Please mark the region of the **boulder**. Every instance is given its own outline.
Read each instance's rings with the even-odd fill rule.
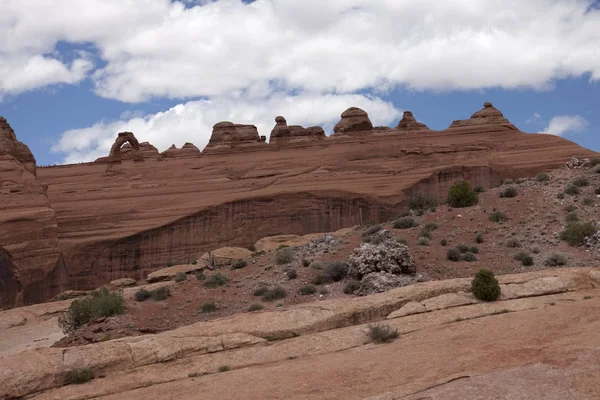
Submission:
[[[351,107],[345,111],[341,115],[341,119],[335,126],[333,131],[337,134],[342,134],[352,132],[356,132],[369,131],[373,130],[373,126],[368,116],[367,112],[359,108],[355,107]]]
[[[457,120],[452,123],[449,128],[459,128],[467,126],[490,125],[504,125],[510,129],[517,130],[517,128],[507,119],[503,115],[501,111],[497,109],[489,102],[484,102],[484,108],[475,113],[467,120]]]
[[[416,273],[416,267],[414,259],[407,246],[393,239],[387,239],[379,243],[374,244],[370,243],[364,243],[354,250],[348,260],[350,267],[348,275],[361,280],[364,276],[374,272],[383,272],[396,275],[402,274],[413,275]]]
[[[136,285],[136,280],[135,280],[131,278],[123,278],[115,280],[114,280],[110,282],[107,286],[109,289],[116,289],[125,287],[134,286]]]
[[[180,273],[188,274],[205,269],[207,266],[200,264],[186,264],[182,265],[177,265],[170,267],[161,269],[148,274],[146,280],[150,283],[166,281],[170,280]]]
[[[232,247],[223,247],[209,252],[203,253],[201,257],[197,261],[198,265],[212,269],[227,266],[237,260],[250,258],[254,252],[244,248]]]
[[[162,156],[168,158],[199,157],[201,154],[200,150],[192,143],[186,142],[182,148],[178,149],[174,144],[166,150],[161,153]]]
[[[294,125],[288,126],[284,117],[280,116],[275,118],[276,125],[271,132],[270,139],[270,144],[283,144],[291,142],[299,142],[322,139],[326,136],[324,131],[321,127],[315,126],[305,128],[298,125]]]
[[[36,176],[36,161],[28,146],[17,140],[15,132],[5,118],[0,116],[0,154],[8,154],[15,158],[18,162],[22,164],[25,170]]]
[[[531,280],[525,283],[505,284],[500,284],[501,292],[501,299],[504,300],[552,294],[565,292],[569,291],[572,283],[570,277],[558,276],[552,276],[550,277],[543,277]]]
[[[425,124],[417,122],[411,111],[405,111],[402,118],[395,129],[403,131],[426,130],[430,130]]]
[[[227,150],[239,147],[243,148],[250,147],[260,147],[267,146],[265,136],[259,136],[256,126],[252,125],[235,124],[228,121],[223,121],[214,125],[211,137],[204,151],[204,152],[221,151]]]
[[[359,289],[354,293],[360,296],[371,295],[371,294],[382,293],[395,288],[410,285],[414,280],[410,275],[396,275],[384,272],[372,272],[363,276]]]

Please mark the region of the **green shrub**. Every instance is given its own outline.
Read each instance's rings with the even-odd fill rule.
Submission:
[[[484,242],[484,235],[480,232],[479,231],[476,235],[475,239],[476,243],[480,244]]]
[[[503,185],[509,185],[514,183],[513,179],[509,179],[511,178],[507,179],[503,182]]]
[[[521,252],[518,252],[513,255],[513,259],[518,261],[522,261],[524,258],[528,256],[528,253],[524,251],[519,251]]]
[[[598,157],[595,158],[591,158],[590,161],[591,166],[597,167],[596,166],[600,165],[600,158],[596,158]]]
[[[309,285],[306,285],[300,288],[298,292],[301,295],[310,295],[316,293],[317,289],[314,285]]]
[[[75,331],[95,318],[104,317],[121,314],[125,313],[125,301],[121,294],[117,292],[112,292],[103,287],[96,291],[92,292],[90,296],[80,300],[74,300],[67,311],[63,312],[58,319],[58,324],[65,334],[68,334]]]
[[[600,173],[600,165],[596,165],[594,169],[594,170],[596,173]]]
[[[437,200],[433,197],[429,197],[422,193],[417,193],[409,196],[407,201],[409,209],[414,210],[421,210],[426,211],[435,208],[437,205]]]
[[[204,282],[204,286],[208,288],[216,288],[220,286],[224,286],[229,280],[229,278],[225,275],[219,272],[215,273],[214,273],[207,278]]]
[[[570,184],[564,189],[564,193],[572,196],[577,195],[580,193],[580,190],[578,186],[571,184]]]
[[[142,302],[146,300],[151,297],[151,293],[147,290],[143,288],[140,288],[135,294],[135,300],[139,302]]]
[[[249,306],[248,311],[249,312],[258,311],[264,309],[264,306],[262,304],[256,303]]]
[[[351,294],[353,293],[360,288],[360,282],[356,280],[349,280],[346,284],[343,290],[343,292],[347,294]]]
[[[390,342],[399,337],[398,331],[389,325],[385,324],[376,324],[372,325],[369,325],[368,328],[369,329],[368,334],[374,343],[386,343]]]
[[[311,261],[305,258],[304,257],[301,261],[301,262],[304,268],[305,267],[309,267],[311,263]]]
[[[386,240],[385,239],[383,236],[379,235],[372,235],[364,236],[363,234],[362,239],[363,237],[363,242],[368,243],[375,244],[379,244]]]
[[[571,212],[565,216],[565,221],[567,224],[567,225],[578,222],[580,220],[575,212]]]
[[[424,230],[432,232],[438,229],[438,227],[437,223],[433,222],[428,222],[423,226],[423,230]]]
[[[478,196],[469,183],[465,181],[458,181],[449,189],[448,196],[448,203],[453,207],[459,208],[472,206],[478,203]]]
[[[269,290],[263,294],[262,299],[264,301],[272,301],[285,298],[287,295],[287,293],[284,288],[278,286],[274,288]]]
[[[293,251],[292,249],[288,247],[283,247],[285,248],[281,248],[276,251],[276,262],[278,265],[291,263],[293,260]]]
[[[217,311],[217,306],[215,302],[213,301],[208,301],[210,302],[206,302],[201,305],[201,312],[204,313],[212,313]]]
[[[170,295],[170,288],[166,286],[162,286],[162,287],[157,288],[150,291],[151,297],[153,301],[162,301],[167,299]]]
[[[544,173],[538,173],[536,176],[536,181],[541,182],[546,182],[550,180],[550,178],[548,174]]]
[[[381,225],[376,224],[371,226],[366,229],[362,236],[365,237],[372,235],[382,230],[383,229]]]
[[[600,195],[600,187],[598,188],[595,189],[595,194]]]
[[[441,246],[447,246],[448,243],[446,239],[442,239],[440,242]]]
[[[546,259],[546,263],[544,263],[548,266],[563,266],[567,264],[568,260],[568,256],[562,253],[551,253]]]
[[[578,208],[574,205],[570,205],[564,208],[566,209],[563,209],[569,213],[573,212]]]
[[[314,261],[309,264],[310,268],[317,270],[321,270],[323,268],[322,265],[319,261]]]
[[[477,185],[476,187],[475,185],[474,191],[477,193],[481,193],[485,192],[485,190],[481,185]]]
[[[492,222],[494,222],[498,223],[507,221],[508,219],[507,215],[504,212],[498,211],[491,213],[488,219]]]
[[[588,198],[584,198],[583,203],[586,206],[590,206],[594,204],[594,200],[592,198],[586,197]]]
[[[530,266],[534,265],[534,260],[532,256],[530,255],[526,255],[521,261],[522,265],[525,266]]]
[[[477,261],[477,257],[473,253],[469,252],[462,254],[460,258],[463,261],[472,262]]]
[[[556,199],[561,199],[561,200],[565,198],[565,193],[561,192],[562,193],[558,193],[556,197],[558,198]]]
[[[258,288],[253,291],[253,296],[261,296],[265,294],[268,290],[268,288],[264,286]]]
[[[397,229],[407,229],[412,228],[418,226],[418,223],[411,217],[402,217],[394,222],[394,228]]]
[[[430,240],[426,237],[422,237],[424,236],[420,237],[419,237],[417,241],[417,245],[422,246],[429,246],[430,244]]]
[[[517,248],[521,247],[521,244],[519,240],[515,238],[511,238],[507,241],[506,245],[507,247],[512,248]]]
[[[516,197],[518,193],[515,187],[509,186],[511,187],[508,187],[500,193],[500,197],[503,198],[512,198]]]
[[[329,279],[335,282],[341,281],[343,279],[347,276],[349,268],[348,264],[344,262],[330,262],[325,269],[325,273]]]
[[[167,262],[167,267],[169,267],[169,268],[175,265],[175,264],[171,262]]]
[[[454,248],[448,249],[446,255],[448,260],[456,262],[461,260],[461,253],[458,249]]]
[[[323,274],[318,274],[313,278],[312,283],[315,285],[319,285],[326,284],[331,282],[331,280],[327,275]]]
[[[231,268],[232,269],[234,270],[243,268],[247,266],[247,261],[242,259],[239,259],[232,263]]]
[[[194,274],[198,280],[203,281],[207,278],[206,277],[203,270],[199,270],[201,271],[195,271]]]
[[[479,249],[477,246],[472,246],[467,250],[470,252],[476,254],[478,254],[480,250]]]
[[[577,178],[572,181],[572,184],[578,187],[584,187],[589,186],[590,183],[587,177],[582,176]]]
[[[180,272],[176,274],[174,278],[175,282],[181,282],[186,280],[187,278],[187,274],[183,272]]]
[[[500,295],[501,291],[499,284],[492,271],[485,269],[481,269],[475,276],[471,283],[473,295],[477,298],[483,301],[493,301],[497,300]]]
[[[577,246],[581,245],[586,237],[594,235],[598,230],[595,224],[591,222],[580,224],[582,223],[573,223],[568,226],[565,230],[561,232],[560,237],[563,240],[567,242],[572,246]]]
[[[72,369],[68,371],[64,374],[63,381],[63,385],[82,384],[90,381],[94,378],[94,374],[91,368],[81,368],[79,369]]]

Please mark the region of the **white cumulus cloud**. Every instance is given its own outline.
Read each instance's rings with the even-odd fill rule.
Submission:
[[[552,118],[545,129],[541,132],[554,135],[561,136],[566,133],[576,133],[585,131],[589,125],[589,123],[586,119],[579,115],[560,115]]]
[[[325,95],[304,93],[293,96],[280,93],[275,93],[266,98],[251,98],[239,96],[220,97],[209,100],[200,100],[179,104],[166,111],[143,116],[134,116],[116,121],[98,123],[90,127],[66,131],[52,148],[51,152],[63,154],[63,163],[74,163],[84,161],[92,161],[98,157],[107,156],[118,132],[131,130],[141,142],[148,141],[154,145],[161,151],[175,143],[179,148],[186,142],[192,142],[201,150],[206,146],[212,132],[212,127],[216,122],[227,120],[234,122],[256,125],[260,134],[268,137],[275,124],[274,120],[277,115],[284,115],[290,125],[321,125],[330,133],[334,124],[339,121],[341,112],[350,106],[357,106],[369,112],[369,117],[375,125],[397,124],[402,112],[391,104],[378,98],[355,94],[335,95]]]

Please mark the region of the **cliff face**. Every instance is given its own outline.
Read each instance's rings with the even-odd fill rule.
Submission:
[[[63,289],[89,289],[121,277],[144,278],[147,273],[172,263],[188,262],[204,251],[225,245],[247,246],[264,236],[289,233],[302,234],[335,230],[372,220],[381,221],[389,219],[405,209],[407,196],[419,191],[444,200],[450,184],[459,179],[487,187],[497,186],[505,179],[523,177],[561,166],[572,156],[590,156],[594,153],[559,137],[519,132],[496,108],[486,105],[482,111],[444,131],[417,129],[422,126],[407,115],[404,121],[407,129],[368,129],[367,116],[353,108],[343,116],[345,128],[333,137],[326,137],[271,146],[265,143],[253,126],[225,123],[216,124],[211,142],[202,154],[185,157],[146,158],[141,164],[128,161],[114,165],[113,173],[107,175],[104,164],[94,163],[38,168],[38,180],[11,156],[2,162],[2,188],[12,202],[3,202],[0,224],[0,244],[11,252],[21,276],[25,301],[41,301]],[[304,130],[288,127],[281,118],[278,122],[281,137],[306,135]],[[41,182],[49,188],[46,196]]]

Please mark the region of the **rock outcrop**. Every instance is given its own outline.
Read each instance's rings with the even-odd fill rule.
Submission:
[[[457,128],[484,125],[501,125],[509,128],[512,130],[518,130],[509,120],[505,118],[501,111],[494,107],[491,102],[484,102],[484,108],[475,113],[467,120],[457,120],[452,123],[449,128]]]
[[[0,146],[0,246],[10,253],[19,272],[23,295],[21,300],[27,304],[41,301],[50,298],[62,290],[67,281],[67,273],[59,247],[56,214],[50,205],[46,192],[48,188],[36,178],[35,162],[28,147],[17,141],[13,131],[6,128],[9,124],[4,124]],[[0,307],[9,306],[20,303],[18,299],[10,297]],[[19,158],[13,156],[15,149],[19,151],[16,154]],[[8,272],[2,274],[8,276]],[[24,164],[19,160],[24,160]]]
[[[158,151],[157,148],[148,142],[143,142],[139,144],[139,154],[142,159],[157,159],[161,157],[161,155]],[[132,145],[128,141],[120,148],[120,160],[133,160],[139,158],[136,154],[138,153]],[[109,158],[108,156],[106,157],[102,157],[95,160],[96,163],[104,163],[108,162]]]
[[[297,125],[288,126],[284,117],[280,116],[275,118],[276,125],[271,132],[270,139],[270,144],[275,144],[279,145],[289,143],[310,141],[322,139],[326,137],[324,130],[318,126],[312,126],[307,128]]]
[[[205,153],[226,151],[235,148],[254,148],[267,146],[265,136],[259,136],[256,126],[252,125],[237,124],[227,121],[223,121],[214,125],[212,134],[208,144],[204,150]]]
[[[119,132],[117,138],[112,146],[108,159],[108,163],[117,164],[121,162],[122,158],[122,146],[123,148],[127,142],[129,145],[124,152],[131,153],[131,157],[135,162],[144,161],[140,150],[140,145],[137,139],[132,132]]]
[[[200,150],[192,143],[186,142],[183,147],[179,149],[173,144],[166,150],[161,153],[162,156],[168,158],[199,157],[201,154]]]
[[[9,307],[13,307],[23,301],[19,298],[22,296],[22,286],[19,272],[11,255],[4,248],[0,247],[0,308]]]
[[[405,131],[426,130],[430,129],[424,124],[417,121],[411,111],[405,111],[402,118],[398,124],[396,128],[398,130]]]
[[[373,126],[366,111],[356,107],[350,107],[341,114],[341,120],[335,125],[334,130],[335,134],[345,134],[353,132],[373,131]]]
[[[17,140],[14,130],[12,128],[5,118],[0,116],[0,154],[9,154],[24,166],[26,170],[35,176],[36,174],[36,161],[28,146]]]

